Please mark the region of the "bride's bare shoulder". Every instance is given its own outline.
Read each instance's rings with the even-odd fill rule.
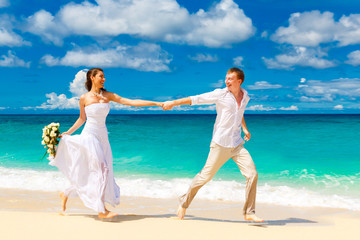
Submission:
[[[79,99],[79,103],[83,105],[87,105],[85,104],[91,100],[91,95],[88,91],[87,93],[82,94]]]

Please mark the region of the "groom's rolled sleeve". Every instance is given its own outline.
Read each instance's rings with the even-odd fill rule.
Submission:
[[[214,91],[198,95],[194,96],[190,96],[191,100],[191,105],[206,105],[215,104],[218,100],[224,93],[224,89],[216,89]]]

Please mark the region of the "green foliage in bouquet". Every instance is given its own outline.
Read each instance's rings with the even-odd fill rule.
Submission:
[[[60,135],[59,126],[61,125],[58,123],[51,123],[43,128],[42,140],[41,144],[46,146],[43,147],[48,149],[44,155],[44,158],[46,154],[49,153],[49,158],[54,158],[56,154],[56,146],[58,145],[59,141],[58,139]]]

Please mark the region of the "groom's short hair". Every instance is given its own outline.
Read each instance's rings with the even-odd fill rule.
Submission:
[[[243,83],[245,78],[245,77],[244,73],[242,69],[235,67],[230,68],[227,72],[227,74],[231,73],[235,73],[236,74],[238,78],[242,80]]]

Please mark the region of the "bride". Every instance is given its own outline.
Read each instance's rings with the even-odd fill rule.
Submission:
[[[151,106],[162,106],[162,103],[142,100],[132,100],[121,97],[114,93],[105,90],[104,85],[105,79],[103,70],[99,68],[93,68],[88,71],[85,86],[88,92],[82,95],[79,100],[80,110],[80,115],[78,119],[69,130],[61,134],[62,139],[59,144],[55,158],[51,159],[49,164],[57,167],[67,178],[72,183],[70,187],[60,194],[62,205],[62,210],[65,211],[68,198],[71,192],[76,192],[86,207],[98,212],[98,218],[110,218],[119,215],[106,209],[105,202],[114,207],[120,203],[120,190],[114,179],[113,170],[113,158],[108,138],[108,134],[105,122],[110,109],[109,101],[113,101],[122,104],[136,107]],[[80,135],[69,136],[74,132],[87,121]]]

